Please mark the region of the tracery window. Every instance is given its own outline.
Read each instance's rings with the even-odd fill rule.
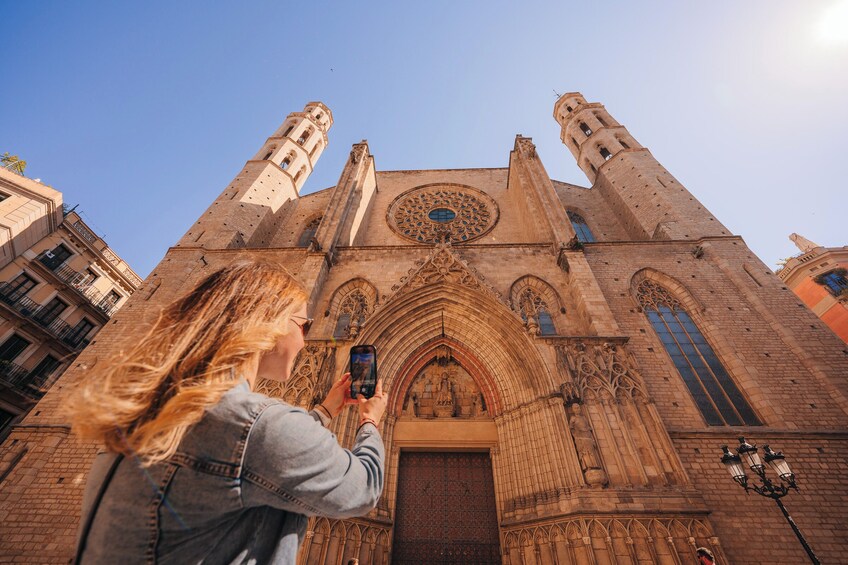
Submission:
[[[529,286],[521,290],[518,300],[518,309],[522,319],[528,327],[538,326],[538,335],[556,335],[557,331],[549,311],[549,306],[540,294],[534,289]]]
[[[571,211],[567,211],[567,215],[576,233],[577,237],[580,242],[587,243],[595,242],[596,241],[588,225],[583,217],[579,213]]]
[[[339,315],[334,332],[334,338],[347,338],[356,337],[361,327],[365,322],[369,309],[368,297],[359,289],[354,289],[343,298],[339,308]]]
[[[308,247],[315,235],[320,225],[322,218],[320,215],[307,223],[298,241],[298,247]]]
[[[404,238],[424,244],[434,244],[446,238],[457,243],[470,242],[483,236],[493,229],[498,217],[497,204],[488,195],[471,187],[452,184],[434,184],[422,186],[404,193],[395,199],[388,209],[387,220],[391,228]]]
[[[651,280],[645,280],[637,287],[637,297],[645,313],[659,337],[708,425],[762,425],[743,395],[682,305],[663,287]]]

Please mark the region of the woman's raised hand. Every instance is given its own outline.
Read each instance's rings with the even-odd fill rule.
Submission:
[[[358,398],[360,415],[360,425],[369,421],[376,426],[380,421],[384,414],[387,406],[387,401],[388,393],[383,391],[382,381],[378,380],[376,387],[374,396],[369,399],[362,397]]]
[[[334,418],[340,413],[346,404],[355,404],[356,400],[352,399],[350,395],[350,373],[345,373],[331,388],[321,405],[328,411],[330,416]]]

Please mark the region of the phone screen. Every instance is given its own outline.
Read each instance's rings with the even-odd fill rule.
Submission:
[[[350,360],[351,388],[351,396],[356,399],[360,394],[366,398],[370,398],[374,395],[377,381],[376,358],[376,349],[372,346],[357,346],[351,349]]]

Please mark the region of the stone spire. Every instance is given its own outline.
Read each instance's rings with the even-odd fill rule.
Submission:
[[[816,248],[821,246],[800,235],[796,233],[792,233],[788,238],[798,247],[801,252],[806,253],[810,252]]]

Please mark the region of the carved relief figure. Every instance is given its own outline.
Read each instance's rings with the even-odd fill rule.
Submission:
[[[453,388],[447,372],[442,372],[441,381],[439,387],[439,392],[435,400],[434,409],[434,414],[438,417],[450,417],[454,416],[454,399]]]
[[[569,425],[584,475],[588,484],[592,486],[602,486],[607,484],[608,480],[601,463],[593,433],[589,423],[583,413],[581,405],[573,402],[570,407]]]
[[[486,403],[479,388],[469,373],[458,363],[451,358],[449,352],[440,351],[439,355],[430,363],[421,370],[406,393],[403,415],[426,419],[435,418],[466,418],[485,417],[487,413]]]

